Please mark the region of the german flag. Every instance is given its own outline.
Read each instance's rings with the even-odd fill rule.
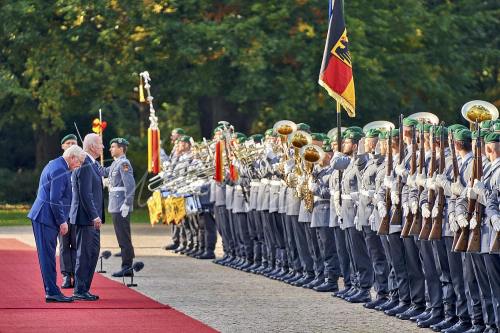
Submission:
[[[318,83],[327,90],[330,96],[340,103],[346,110],[350,117],[355,117],[355,94],[354,81],[352,69],[351,55],[349,51],[349,43],[346,30],[343,11],[343,0],[334,0],[332,3],[332,14],[329,21],[329,27]]]

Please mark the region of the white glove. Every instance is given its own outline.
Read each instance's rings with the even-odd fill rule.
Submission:
[[[351,192],[350,194],[351,198],[354,202],[354,203],[358,203],[359,199],[359,192]]]
[[[399,164],[395,167],[395,170],[396,174],[402,177],[404,177],[408,176],[408,171],[405,166],[403,161],[403,163]]]
[[[456,217],[457,222],[460,227],[464,228],[468,226],[468,222],[466,218],[465,214],[461,214]]]
[[[105,188],[109,188],[109,178],[103,178],[103,187]]]
[[[340,197],[340,193],[339,191],[335,191],[333,197],[335,210],[337,215],[339,218],[340,220],[341,212]]]
[[[451,214],[450,212],[448,219],[450,226],[450,230],[454,233],[455,233],[459,230],[459,226],[456,220],[455,215],[453,212]]]
[[[416,215],[418,210],[419,204],[418,206],[418,201],[414,200],[410,202],[410,208],[412,212],[412,214]]]
[[[427,218],[429,218],[431,215],[431,211],[430,211],[427,203],[426,203],[424,204],[423,204],[421,208],[422,210],[422,217]]]
[[[369,217],[368,222],[371,224],[369,225],[373,225],[375,222],[375,216],[373,211],[372,213]]]
[[[292,184],[297,181],[297,177],[295,173],[288,173],[287,178],[288,183],[291,184]]]
[[[393,184],[393,177],[391,176],[385,176],[384,179],[383,184],[385,188],[390,189],[392,188]]]
[[[360,155],[365,154],[365,139],[363,138],[361,138],[358,143],[358,145],[357,154]]]
[[[362,231],[362,227],[359,222],[358,217],[359,216],[355,216],[354,220],[354,224],[356,228],[356,230],[361,231]]]
[[[387,214],[385,202],[381,201],[377,204],[377,208],[380,220],[381,219],[383,219]]]
[[[500,215],[496,214],[491,217],[491,223],[493,227],[493,228],[496,232],[500,232]]]
[[[469,227],[471,228],[469,229],[475,229],[477,226],[477,221],[475,217],[476,216],[473,216],[470,221]]]
[[[308,185],[309,192],[310,191],[314,193],[318,188],[318,185],[314,182],[311,180],[309,180]]]
[[[407,179],[407,183],[406,183],[410,188],[414,188],[416,185],[416,174],[412,174],[414,175],[409,175]]]
[[[294,160],[291,159],[287,161],[284,166],[284,170],[286,174],[289,174],[292,170],[294,166]]]
[[[415,181],[417,186],[423,187],[425,186],[425,182],[426,178],[424,174],[418,173],[417,174],[416,179]]]
[[[425,187],[430,190],[436,191],[436,187],[435,176],[433,177],[427,178],[426,181]]]
[[[479,196],[484,194],[486,190],[486,188],[484,184],[481,180],[476,179],[474,182],[473,187],[473,191]]]
[[[436,207],[433,207],[432,212],[432,218],[436,218],[439,214],[439,212],[438,207],[434,206]]]
[[[435,182],[437,187],[444,188],[450,183],[446,177],[446,176],[442,174],[438,174],[436,177]]]
[[[451,185],[451,191],[454,196],[460,196],[465,188],[460,182],[461,181],[456,181],[458,182],[453,182]]]
[[[402,204],[403,217],[404,215],[405,217],[408,216],[409,211],[409,207],[408,202],[407,204],[406,202]]]
[[[400,201],[399,198],[399,192],[395,191],[391,191],[391,201],[393,205],[398,205]]]
[[[477,195],[473,189],[474,188],[472,188],[468,186],[466,189],[466,191],[467,195],[466,193],[468,199],[474,200],[477,199]]]
[[[129,213],[130,208],[127,204],[123,203],[121,207],[120,206],[121,216],[125,218]]]

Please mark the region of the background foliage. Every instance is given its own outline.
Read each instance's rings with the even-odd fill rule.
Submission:
[[[152,92],[165,142],[171,128],[184,126],[195,138],[208,137],[218,120],[229,120],[239,130],[249,133],[262,132],[277,120],[286,118],[311,124],[315,131],[326,131],[335,126],[334,103],[317,83],[327,25],[328,1],[324,0],[231,0],[117,0],[95,1],[73,0],[3,0],[0,8],[0,202],[31,201],[36,190],[38,171],[47,161],[60,153],[59,138],[74,130],[74,121],[84,135],[101,107],[109,128],[105,130],[105,142],[118,135],[129,138],[132,143],[129,152],[138,180],[145,172],[145,136],[148,123],[148,110],[137,102],[135,87],[138,83],[138,72],[149,70],[152,80]],[[408,114],[420,111],[431,111],[448,123],[460,121],[459,110],[464,103],[472,99],[484,99],[499,105],[499,37],[500,5],[495,0],[345,0],[345,12],[354,66],[357,100],[357,119],[344,119],[346,124],[362,124],[377,119],[396,120],[399,113]]]

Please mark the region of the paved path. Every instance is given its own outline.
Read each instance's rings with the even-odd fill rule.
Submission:
[[[418,329],[415,324],[388,317],[376,311],[364,309],[361,304],[351,304],[341,300],[332,298],[328,292],[324,294],[292,286],[256,275],[250,274],[213,264],[210,260],[202,261],[164,251],[160,249],[168,240],[169,227],[163,225],[152,228],[148,225],[133,224],[133,240],[136,250],[136,259],[145,262],[145,269],[136,275],[135,280],[138,284],[138,291],[162,303],[167,304],[223,332],[402,332],[432,332]],[[0,227],[0,237],[15,238],[34,246],[31,227]],[[102,232],[101,248],[117,252],[118,248],[112,226],[106,224]],[[113,257],[103,263],[108,275],[120,267],[120,258]]]

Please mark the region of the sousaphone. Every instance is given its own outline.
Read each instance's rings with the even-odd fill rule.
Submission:
[[[374,121],[367,124],[363,127],[363,132],[366,134],[368,131],[372,129],[376,129],[382,132],[385,132],[395,128],[395,126],[392,122],[379,120],[378,121]]]
[[[428,112],[418,112],[408,116],[408,118],[417,120],[420,123],[424,123],[434,125],[436,126],[439,125],[439,119],[435,114]]]
[[[496,106],[488,102],[480,100],[474,100],[464,104],[461,110],[462,116],[471,124],[471,128],[475,124],[476,120],[479,123],[486,120],[497,120],[499,116],[499,112]]]

